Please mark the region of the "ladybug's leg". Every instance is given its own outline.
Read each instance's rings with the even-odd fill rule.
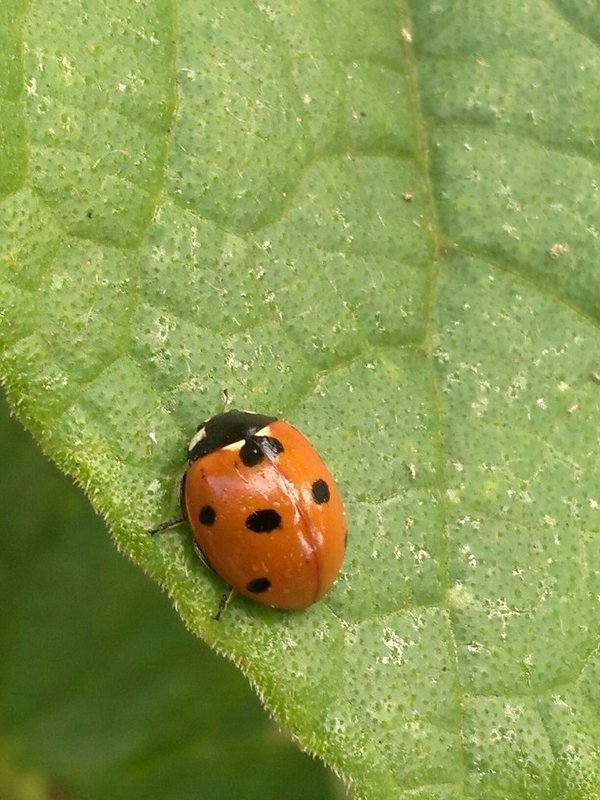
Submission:
[[[202,550],[195,540],[193,542],[193,546],[196,554],[205,566],[209,569],[214,572],[214,570],[207,560]]]
[[[213,618],[218,621],[226,608],[230,600],[234,590],[232,587],[228,586],[220,600],[217,611]],[[213,568],[207,560],[202,550],[196,541],[194,539],[193,544],[196,554],[207,568],[214,572]]]
[[[234,591],[233,587],[228,586],[225,592],[220,600],[218,609],[213,619],[219,621],[222,614],[228,605]]]
[[[155,534],[179,525],[186,521],[184,517],[179,517],[164,521],[160,525],[153,529],[147,532],[150,536]]]
[[[227,411],[232,401],[229,391],[226,386],[222,391],[222,410],[223,412]]]
[[[155,528],[147,532],[151,535],[155,534],[179,525],[187,520],[185,509],[184,496],[185,479],[186,475],[185,472],[180,482],[179,493],[179,499],[181,510],[181,516],[179,517],[170,519],[165,521]]]

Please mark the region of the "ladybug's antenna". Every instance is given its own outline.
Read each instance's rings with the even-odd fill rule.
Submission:
[[[153,529],[147,532],[150,536],[166,530],[177,526],[185,522],[185,518],[181,517],[164,521],[160,525]]]

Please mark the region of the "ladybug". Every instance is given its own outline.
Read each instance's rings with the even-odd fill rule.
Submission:
[[[167,521],[150,533],[155,533],[187,521],[191,527],[197,552],[206,565],[229,585],[215,618],[219,618],[234,591],[257,602],[279,609],[304,609],[322,597],[333,583],[344,559],[346,540],[346,520],[340,493],[331,475],[315,449],[297,429],[276,417],[230,409],[200,424],[188,447],[189,465],[180,483],[181,517]]]

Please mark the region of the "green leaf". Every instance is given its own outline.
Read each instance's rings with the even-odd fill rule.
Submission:
[[[388,797],[585,800],[600,792],[600,573],[598,467],[599,238],[598,91],[600,20],[594,2],[484,4],[444,0],[409,8],[381,0],[367,3],[111,3],[68,6],[49,0],[32,4],[5,3],[0,158],[0,321],[1,370],[12,404],[49,454],[78,480],[108,521],[120,549],[165,587],[186,625],[240,666],[278,720],[307,749],[321,756],[365,799]],[[223,585],[198,564],[186,529],[151,539],[146,530],[175,513],[186,442],[198,422],[218,411],[225,387],[238,406],[281,415],[301,427],[324,454],[346,497],[350,528],[349,551],[339,580],[323,602],[303,613],[287,615],[235,598],[220,624],[211,620]]]

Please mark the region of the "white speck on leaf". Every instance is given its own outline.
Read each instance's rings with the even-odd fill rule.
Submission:
[[[412,543],[409,547],[414,560],[417,565],[421,565],[426,559],[430,558],[430,554],[424,548],[415,546]]]
[[[457,504],[460,503],[460,494],[457,490],[453,489],[448,489],[446,492],[446,496],[449,502],[453,504]]]
[[[405,649],[409,646],[414,645],[414,642],[406,640],[400,636],[391,628],[385,628],[383,632],[383,643],[391,655],[384,656],[380,659],[382,664],[391,664],[402,665]]]
[[[550,247],[549,252],[550,256],[555,259],[559,258],[563,255],[569,252],[569,246],[567,243],[557,242]]]

